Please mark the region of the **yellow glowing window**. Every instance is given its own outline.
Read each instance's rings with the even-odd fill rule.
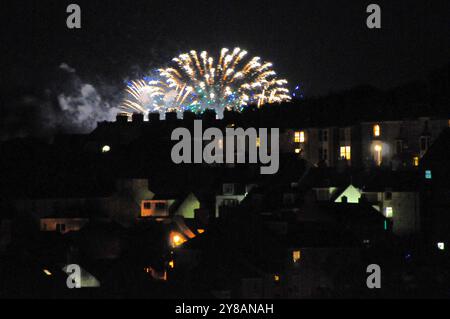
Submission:
[[[375,137],[379,137],[381,134],[381,130],[379,125],[377,124],[373,126],[373,133]]]
[[[293,251],[293,255],[292,253],[293,258],[293,262],[296,263],[299,261],[300,261],[301,256],[301,252],[299,251]]]
[[[349,146],[341,146],[340,149],[340,158],[343,159],[347,160],[351,160],[351,147]]]
[[[274,280],[275,282],[279,282],[280,280],[280,276],[278,275],[274,275]]]
[[[413,165],[416,167],[420,166],[419,165],[419,157],[414,157],[413,160]]]
[[[203,229],[197,229],[197,232],[200,234],[204,233],[206,231]]]
[[[260,137],[257,137],[256,142],[256,147],[260,147]]]
[[[172,246],[174,248],[179,246],[183,244],[186,240],[184,237],[184,236],[177,232],[172,232],[170,235],[170,242]]]
[[[304,143],[305,141],[305,132],[303,131],[297,131],[296,133],[295,131],[295,135],[294,139],[296,143]]]
[[[375,161],[378,166],[380,166],[382,162],[382,149],[383,149],[381,145],[376,145],[374,146],[375,154]]]
[[[393,208],[391,207],[386,207],[386,218],[392,218],[393,216]]]
[[[171,269],[173,269],[175,265],[175,264],[174,260],[170,260],[168,264]]]

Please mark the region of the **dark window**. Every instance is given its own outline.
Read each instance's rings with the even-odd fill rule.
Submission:
[[[319,148],[318,152],[319,150],[319,160],[322,160],[323,158],[324,152],[323,148]]]
[[[149,202],[144,202],[144,209],[148,209],[146,210],[151,209],[151,203]]]
[[[426,137],[421,137],[420,140],[420,147],[421,151],[423,151],[427,150],[429,145],[428,144],[428,138]]]
[[[396,143],[396,152],[397,154],[401,154],[403,150],[403,145],[402,141],[398,140]]]
[[[59,232],[64,232],[66,228],[65,225],[66,224],[57,224],[56,226],[56,230]]]
[[[158,210],[165,210],[166,208],[166,203],[156,203],[155,205],[155,209]]]
[[[342,140],[340,141],[345,140],[345,130],[344,128],[340,128],[339,131],[339,139]]]
[[[320,130],[318,132],[318,138],[321,143],[323,140],[323,132],[324,131]]]
[[[321,159],[326,160],[328,159],[328,154],[327,149],[324,149],[323,152],[323,158]]]
[[[326,130],[324,131],[323,132],[323,141],[326,142],[328,141],[328,131]]]
[[[226,199],[222,202],[221,206],[228,207],[233,207],[238,206],[239,202],[237,199]]]
[[[392,193],[390,192],[386,192],[385,195],[385,200],[391,200],[392,198]]]
[[[226,195],[230,195],[234,194],[234,184],[223,184],[223,194]]]

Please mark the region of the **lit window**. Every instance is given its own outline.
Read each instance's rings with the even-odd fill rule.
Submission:
[[[206,231],[203,229],[197,229],[197,232],[200,234],[204,233]]]
[[[386,207],[386,214],[385,212],[386,218],[392,218],[393,216],[393,208],[391,207]]]
[[[379,125],[377,124],[373,126],[373,134],[375,137],[379,137],[381,134],[381,130]]]
[[[437,245],[438,249],[441,250],[445,250],[445,243],[443,242],[438,242]]]
[[[111,149],[112,148],[108,145],[104,145],[101,150],[102,150],[102,153],[106,153],[110,151]]]
[[[304,143],[305,141],[305,132],[303,131],[297,131],[299,132],[295,132],[295,142],[298,143]]]
[[[177,247],[183,244],[186,240],[180,233],[176,232],[172,232],[170,235],[170,242],[172,246],[173,247]]]
[[[171,269],[173,269],[175,265],[175,264],[174,260],[170,260],[168,264]]]
[[[295,151],[296,154],[300,154],[301,153],[301,149],[300,148],[296,148]]]
[[[380,166],[382,162],[382,146],[378,144],[374,146],[375,154],[375,161],[378,166]]]
[[[425,173],[425,179],[427,179],[431,180],[432,178],[432,171],[430,170],[426,170]]]
[[[296,263],[299,261],[300,261],[301,256],[301,252],[299,251],[293,251],[293,262]]]
[[[279,282],[280,280],[280,276],[278,275],[274,275],[274,280],[275,282]]]
[[[349,146],[341,146],[340,149],[340,157],[341,159],[350,160],[351,158],[351,147]]]
[[[413,165],[416,167],[420,166],[419,165],[419,156],[418,158],[417,156],[413,158]]]
[[[260,137],[257,137],[256,142],[256,147],[260,147]]]

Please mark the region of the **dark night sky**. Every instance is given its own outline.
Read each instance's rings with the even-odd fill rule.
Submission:
[[[5,25],[2,29],[2,64],[7,67],[1,74],[2,87],[13,87],[21,85],[34,87],[51,81],[51,73],[63,61],[75,68],[84,79],[101,78],[111,83],[119,83],[136,68],[145,69],[149,66],[158,66],[177,54],[192,48],[213,50],[225,46],[239,46],[246,49],[252,54],[274,62],[276,70],[293,84],[303,82],[308,95],[322,94],[361,84],[369,84],[382,88],[387,88],[424,76],[432,70],[449,62],[450,52],[450,0],[399,1],[342,1],[314,0],[284,1],[280,0],[238,1],[231,0],[223,1],[137,0],[121,1],[41,0],[25,1],[2,1],[2,20]],[[65,9],[69,3],[78,3],[82,9],[82,30],[68,30],[65,25],[66,16]],[[378,3],[382,8],[382,30],[369,30],[366,26],[366,7],[371,2]]]

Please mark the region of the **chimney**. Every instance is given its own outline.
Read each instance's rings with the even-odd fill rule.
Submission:
[[[237,118],[237,112],[236,112],[232,110],[225,110],[224,113],[224,117],[225,123],[230,124],[235,122]]]
[[[140,123],[144,121],[144,114],[140,113],[133,113],[132,118],[132,122]]]
[[[151,123],[154,122],[158,122],[160,119],[160,114],[157,112],[152,112],[148,114],[148,119]]]
[[[191,111],[186,111],[184,112],[183,113],[183,120],[187,122],[189,122],[194,121],[195,117],[195,114]]]
[[[202,115],[202,119],[207,122],[214,122],[216,119],[216,112],[215,110],[207,109]]]
[[[125,113],[118,113],[116,116],[116,122],[119,123],[127,123],[128,121],[128,115]]]
[[[166,112],[166,121],[173,122],[175,122],[177,119],[177,113],[175,112]]]

